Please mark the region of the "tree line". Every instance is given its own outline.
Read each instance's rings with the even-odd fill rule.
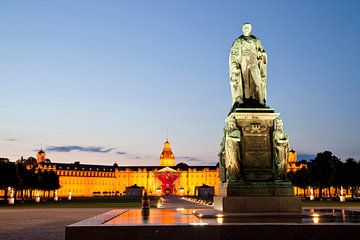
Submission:
[[[43,198],[47,195],[48,199],[50,196],[50,192],[55,190],[60,188],[59,179],[55,171],[51,170],[45,170],[38,167],[35,158],[31,157],[27,159],[21,159],[15,162],[11,162],[8,158],[0,158],[0,189],[4,191],[3,199],[7,200],[9,187],[14,189],[14,197],[16,196],[24,200],[33,198],[35,191],[43,191]]]
[[[290,172],[288,175],[294,186],[304,190],[302,191],[305,197],[309,192],[309,187],[319,190],[319,197],[323,198],[323,193],[330,197],[336,197],[340,196],[340,190],[342,186],[347,194],[351,194],[353,199],[359,190],[360,182],[360,162],[355,160],[352,158],[347,159],[343,162],[329,151],[323,151],[325,152],[318,153],[314,159],[308,162],[303,160],[298,163],[305,163],[305,167],[295,172]]]

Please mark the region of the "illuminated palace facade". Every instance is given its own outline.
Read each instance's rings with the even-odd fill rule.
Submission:
[[[196,189],[201,186],[214,187],[214,194],[216,195],[220,179],[218,166],[189,166],[184,163],[175,164],[175,158],[170,146],[170,142],[167,139],[164,143],[164,147],[160,157],[160,166],[119,166],[115,163],[113,166],[103,165],[95,165],[81,164],[80,162],[70,163],[52,163],[45,160],[46,155],[44,151],[40,150],[37,155],[38,167],[45,170],[54,170],[59,177],[60,187],[57,192],[59,197],[67,197],[71,191],[72,197],[81,197],[125,195],[127,187],[142,187],[147,191],[149,195],[177,195],[181,196],[186,195],[196,195]]]

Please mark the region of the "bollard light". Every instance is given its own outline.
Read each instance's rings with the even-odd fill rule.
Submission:
[[[58,201],[58,197],[57,190],[55,190],[54,195],[54,202],[57,202]]]
[[[13,205],[15,201],[14,194],[14,189],[9,187],[10,195],[9,200],[8,198],[8,203],[9,205]]]
[[[40,193],[37,189],[36,192],[35,202],[38,203],[40,202]]]

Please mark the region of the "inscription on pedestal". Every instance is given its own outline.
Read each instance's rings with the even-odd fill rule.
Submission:
[[[246,135],[244,136],[243,151],[244,155],[243,164],[244,167],[268,167],[270,168],[272,166],[271,161],[271,151],[270,147],[269,136],[264,134],[259,135],[259,134],[253,135],[255,134],[250,134],[252,135]]]
[[[267,135],[264,135],[260,136],[246,136],[244,137],[245,149],[248,151],[268,151],[269,149],[269,144],[268,137]]]
[[[256,151],[258,152],[246,152],[244,158],[244,167],[260,167],[265,168],[263,167],[271,168],[271,156],[269,152],[260,151],[262,152]]]

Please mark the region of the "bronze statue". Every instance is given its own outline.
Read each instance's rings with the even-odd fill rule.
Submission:
[[[243,34],[235,40],[231,48],[229,59],[229,66],[230,80],[232,99],[232,105],[236,104],[242,106],[265,107],[266,98],[267,63],[267,55],[261,42],[258,38],[251,34],[252,27],[250,23],[245,23],[242,28]]]
[[[225,159],[226,175],[228,180],[239,180],[240,174],[240,148],[239,144],[241,140],[241,133],[237,126],[235,118],[230,117],[227,121],[227,124],[225,138]]]
[[[275,123],[276,128],[273,132],[273,137],[274,159],[274,169],[275,179],[281,179],[286,180],[287,176],[286,177],[287,169],[288,157],[289,147],[289,143],[288,145],[289,140],[288,136],[283,130],[283,125],[282,120],[276,118]]]

